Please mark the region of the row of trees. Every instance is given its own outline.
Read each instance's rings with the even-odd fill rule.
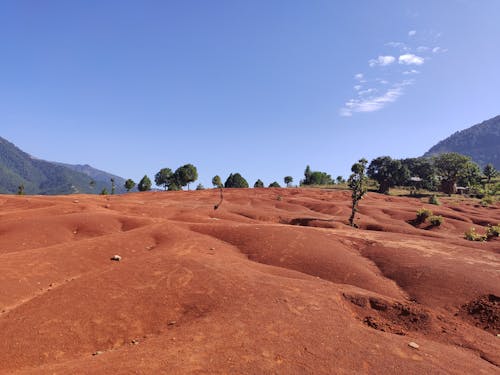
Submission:
[[[431,158],[418,157],[420,158],[394,159],[388,156],[377,157],[369,163],[363,158],[354,165],[362,165],[367,177],[378,182],[380,193],[388,193],[390,188],[397,186],[410,186],[418,189],[422,188],[433,191],[440,190],[445,193],[451,194],[456,192],[457,184],[468,187],[476,185],[483,181],[490,183],[491,179],[498,173],[490,163],[483,170],[468,157],[457,153],[445,153]],[[196,167],[191,164],[186,164],[173,171],[169,168],[162,168],[155,176],[154,180],[156,185],[162,187],[166,190],[179,190],[186,186],[198,179],[198,173]],[[342,184],[346,183],[342,176],[338,176],[335,181],[327,172],[313,171],[307,164],[304,174],[304,178],[300,182],[300,186]],[[223,184],[221,177],[217,175],[212,178],[212,185],[216,188],[249,188],[248,181],[239,173],[231,173]],[[137,185],[139,191],[151,190],[152,182],[146,174]],[[125,188],[129,191],[135,187],[136,183],[129,178],[125,183]],[[283,181],[288,188],[293,182],[292,176],[286,176]],[[254,183],[253,188],[264,188],[265,184],[259,179]],[[279,183],[274,181],[267,187],[281,187]],[[114,181],[112,181],[112,192],[114,192]],[[203,189],[201,183],[196,189]],[[352,183],[351,177],[347,185]]]
[[[451,194],[456,193],[457,185],[467,187],[471,187],[479,184],[483,181],[490,183],[492,179],[497,173],[493,165],[489,164],[481,171],[480,167],[468,157],[457,153],[444,153],[432,158],[423,158],[393,159],[388,156],[384,156],[373,159],[368,167],[367,172],[368,177],[378,182],[380,193],[388,193],[390,188],[396,186],[412,186],[416,188],[422,188],[433,191],[439,190],[447,194]]]

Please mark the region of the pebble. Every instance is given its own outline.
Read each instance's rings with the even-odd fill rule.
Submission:
[[[118,255],[114,255],[111,259],[111,260],[116,261],[121,261],[122,257]]]
[[[97,351],[91,354],[94,356],[95,356],[103,354],[103,352],[101,351]]]
[[[414,342],[410,342],[409,341],[408,346],[414,349],[418,349],[419,347],[420,346],[416,343]]]
[[[170,321],[166,324],[168,324],[168,326],[172,326],[176,324],[176,321]]]
[[[139,344],[139,341],[134,339],[134,340],[131,341],[132,344],[135,345]]]

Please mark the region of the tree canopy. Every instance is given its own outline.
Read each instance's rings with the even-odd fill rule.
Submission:
[[[273,182],[269,185],[269,188],[279,188],[281,187],[279,183],[275,181]]]
[[[198,175],[197,170],[195,166],[191,164],[187,164],[178,168],[174,173],[174,178],[176,183],[179,187],[188,186],[188,191],[189,189],[189,183],[196,181],[198,179]]]
[[[410,178],[410,173],[407,167],[399,160],[392,159],[388,156],[383,156],[372,160],[367,171],[367,175],[379,183],[379,192],[385,194],[389,193],[389,188],[398,185],[403,185]]]
[[[257,188],[264,188],[264,185],[263,180],[262,182],[259,178],[254,184],[254,186],[252,187]]]
[[[163,186],[165,191],[168,187],[172,181],[173,173],[171,169],[169,168],[162,168],[155,176],[155,184],[158,186]]]
[[[218,175],[217,175],[212,178],[212,185],[217,188],[219,188],[223,187],[222,180],[221,182],[221,177]]]
[[[464,173],[472,168],[469,163],[472,163],[470,157],[465,156],[457,153],[451,152],[453,153],[444,153],[439,155],[434,158],[434,163],[437,173],[441,180],[441,189],[444,193],[451,194],[456,193],[456,185],[460,177],[463,177]]]
[[[131,179],[130,178],[126,180],[124,186],[127,191],[128,192],[135,187],[136,183]]]
[[[231,173],[228,177],[224,185],[225,188],[248,188],[249,186],[247,181],[238,173],[233,174]]]
[[[151,190],[151,181],[147,175],[144,175],[144,176],[140,181],[138,185],[138,190],[142,192]]]

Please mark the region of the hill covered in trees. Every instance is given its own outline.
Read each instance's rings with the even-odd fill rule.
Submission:
[[[500,169],[500,115],[466,129],[455,133],[449,137],[441,141],[431,148],[424,156],[431,156],[449,152],[455,152],[469,156],[482,167],[489,163],[493,164],[496,169]]]
[[[18,193],[19,186],[23,186],[25,194],[59,194],[82,193],[98,193],[105,188],[109,191],[111,184],[110,179],[115,177],[116,192],[124,191],[122,178],[100,171],[89,166],[71,165],[46,161],[35,158],[20,149],[0,136],[0,193]]]

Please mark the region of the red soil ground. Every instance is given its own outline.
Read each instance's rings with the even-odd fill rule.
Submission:
[[[215,211],[219,191],[137,193],[120,196],[86,196],[30,197],[0,196],[0,374],[431,374],[500,374],[500,238],[483,244],[465,241],[462,234],[473,225],[480,233],[488,223],[500,223],[500,206],[485,208],[466,203],[432,206],[415,199],[389,197],[371,193],[361,203],[357,230],[345,225],[350,212],[350,192],[290,189],[226,189],[222,205]],[[409,223],[423,206],[446,218],[440,228],[415,227]],[[118,262],[109,259],[116,254],[123,258]],[[411,341],[420,345],[416,350],[408,345]]]

